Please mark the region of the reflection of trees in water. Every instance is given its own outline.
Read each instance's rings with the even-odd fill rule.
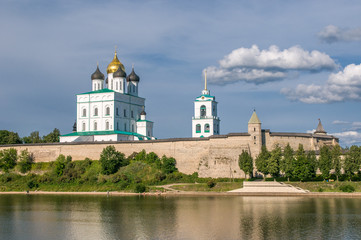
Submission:
[[[177,224],[175,223],[177,210],[176,210],[175,199],[168,199],[163,197],[137,196],[133,196],[131,197],[110,197],[104,201],[100,201],[100,213],[104,237],[105,235],[107,239],[153,239],[157,238],[164,239],[172,239],[172,236],[175,230],[173,229]]]
[[[354,227],[350,229],[350,224],[354,224],[360,226],[361,222],[361,199],[323,198],[274,197],[246,197],[240,198],[239,211],[239,228],[240,238],[245,239],[335,239],[344,238],[351,235],[355,237],[360,234],[360,230],[354,231]],[[344,214],[350,214],[351,210],[350,218]]]

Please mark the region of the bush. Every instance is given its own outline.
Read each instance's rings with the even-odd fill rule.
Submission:
[[[65,168],[68,163],[71,162],[72,158],[73,157],[69,156],[66,157],[62,154],[60,154],[56,160],[55,162],[54,173],[58,176],[62,176]]]
[[[318,192],[324,192],[324,189],[321,187],[319,187],[318,190]]]
[[[34,180],[29,180],[27,183],[27,187],[30,189],[34,188],[38,188],[39,186],[39,184]]]
[[[161,168],[163,172],[167,174],[172,173],[178,171],[178,169],[176,167],[176,160],[173,158],[172,157],[168,158],[165,156],[163,156],[161,162]]]
[[[213,179],[212,179],[207,182],[207,186],[210,188],[212,188],[216,186],[216,181]]]
[[[265,181],[274,181],[274,178],[265,178]]]
[[[134,159],[134,160],[138,161],[142,161],[146,160],[146,155],[147,155],[145,150],[144,149],[136,155]]]
[[[14,168],[16,166],[17,158],[17,150],[13,148],[9,148],[11,149],[5,149],[1,151],[0,152],[0,168],[3,169],[4,172],[9,172],[9,170]]]
[[[116,150],[114,146],[106,146],[108,147],[104,148],[100,156],[100,161],[102,169],[102,173],[107,175],[112,174],[113,174],[119,170],[119,168],[128,164],[125,158],[124,154],[117,151]]]
[[[34,162],[34,159],[33,154],[29,153],[28,150],[23,150],[20,155],[19,157],[19,161],[18,166],[19,170],[21,173],[25,173],[31,170],[32,166]]]
[[[142,193],[146,191],[146,186],[144,184],[140,183],[136,184],[135,187],[134,192],[138,193]]]
[[[347,192],[350,193],[355,191],[355,188],[351,185],[343,185],[338,188],[343,192]]]

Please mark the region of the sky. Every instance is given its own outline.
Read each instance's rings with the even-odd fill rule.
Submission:
[[[76,116],[76,94],[91,91],[91,74],[95,71],[97,62],[103,74],[113,57],[116,45],[119,58],[129,74],[134,63],[136,73],[140,76],[139,95],[146,98],[147,119],[154,121],[154,135],[158,138],[190,137],[193,112],[193,101],[200,95],[204,85],[203,74],[207,69],[208,88],[217,99],[221,135],[233,132],[246,132],[248,120],[255,108],[263,128],[276,132],[313,132],[320,118],[327,133],[339,137],[342,146],[361,145],[361,1],[285,1],[280,0],[246,1],[233,0],[221,1],[158,1],[97,1],[2,0],[0,11],[0,80],[0,129],[18,132],[20,136],[27,136],[33,131],[39,131],[42,136],[57,128],[64,134],[71,132]]]

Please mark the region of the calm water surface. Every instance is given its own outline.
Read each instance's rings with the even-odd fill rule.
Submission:
[[[85,239],[89,240],[94,239],[361,239],[361,199],[335,198],[272,197],[239,197],[235,196],[219,197],[118,197],[94,196],[0,195],[0,239]]]

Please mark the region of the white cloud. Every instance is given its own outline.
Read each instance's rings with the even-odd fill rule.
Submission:
[[[345,143],[346,145],[359,144],[361,143],[361,133],[356,131],[344,131],[346,132],[334,133],[330,134],[339,138],[341,142]]]
[[[335,120],[331,123],[337,125],[343,125],[351,123],[350,122],[339,120]]]
[[[353,101],[361,101],[361,65],[350,64],[343,69],[344,70],[334,74],[330,74],[327,82],[323,85],[317,85],[313,84],[309,85],[301,84],[294,89],[285,88],[281,90],[281,93],[285,94],[289,99],[293,100],[297,100],[306,103],[326,103],[346,101],[350,100]]]
[[[287,71],[298,71],[317,72],[325,70],[332,70],[337,68],[337,65],[331,57],[324,53],[315,50],[310,52],[298,46],[294,46],[281,51],[278,47],[274,45],[265,50],[260,50],[257,45],[254,45],[250,48],[242,48],[236,49],[219,61],[219,67],[211,66],[206,68],[210,83],[222,85],[239,81],[244,81],[258,84],[271,81],[282,80],[288,77]]]
[[[318,33],[318,37],[324,42],[329,43],[331,43],[343,41],[360,41],[361,39],[361,28],[347,29],[342,29],[336,26],[332,25],[328,25],[322,30]]]
[[[312,133],[312,134],[317,130],[315,129],[311,130],[307,130],[306,133]]]

